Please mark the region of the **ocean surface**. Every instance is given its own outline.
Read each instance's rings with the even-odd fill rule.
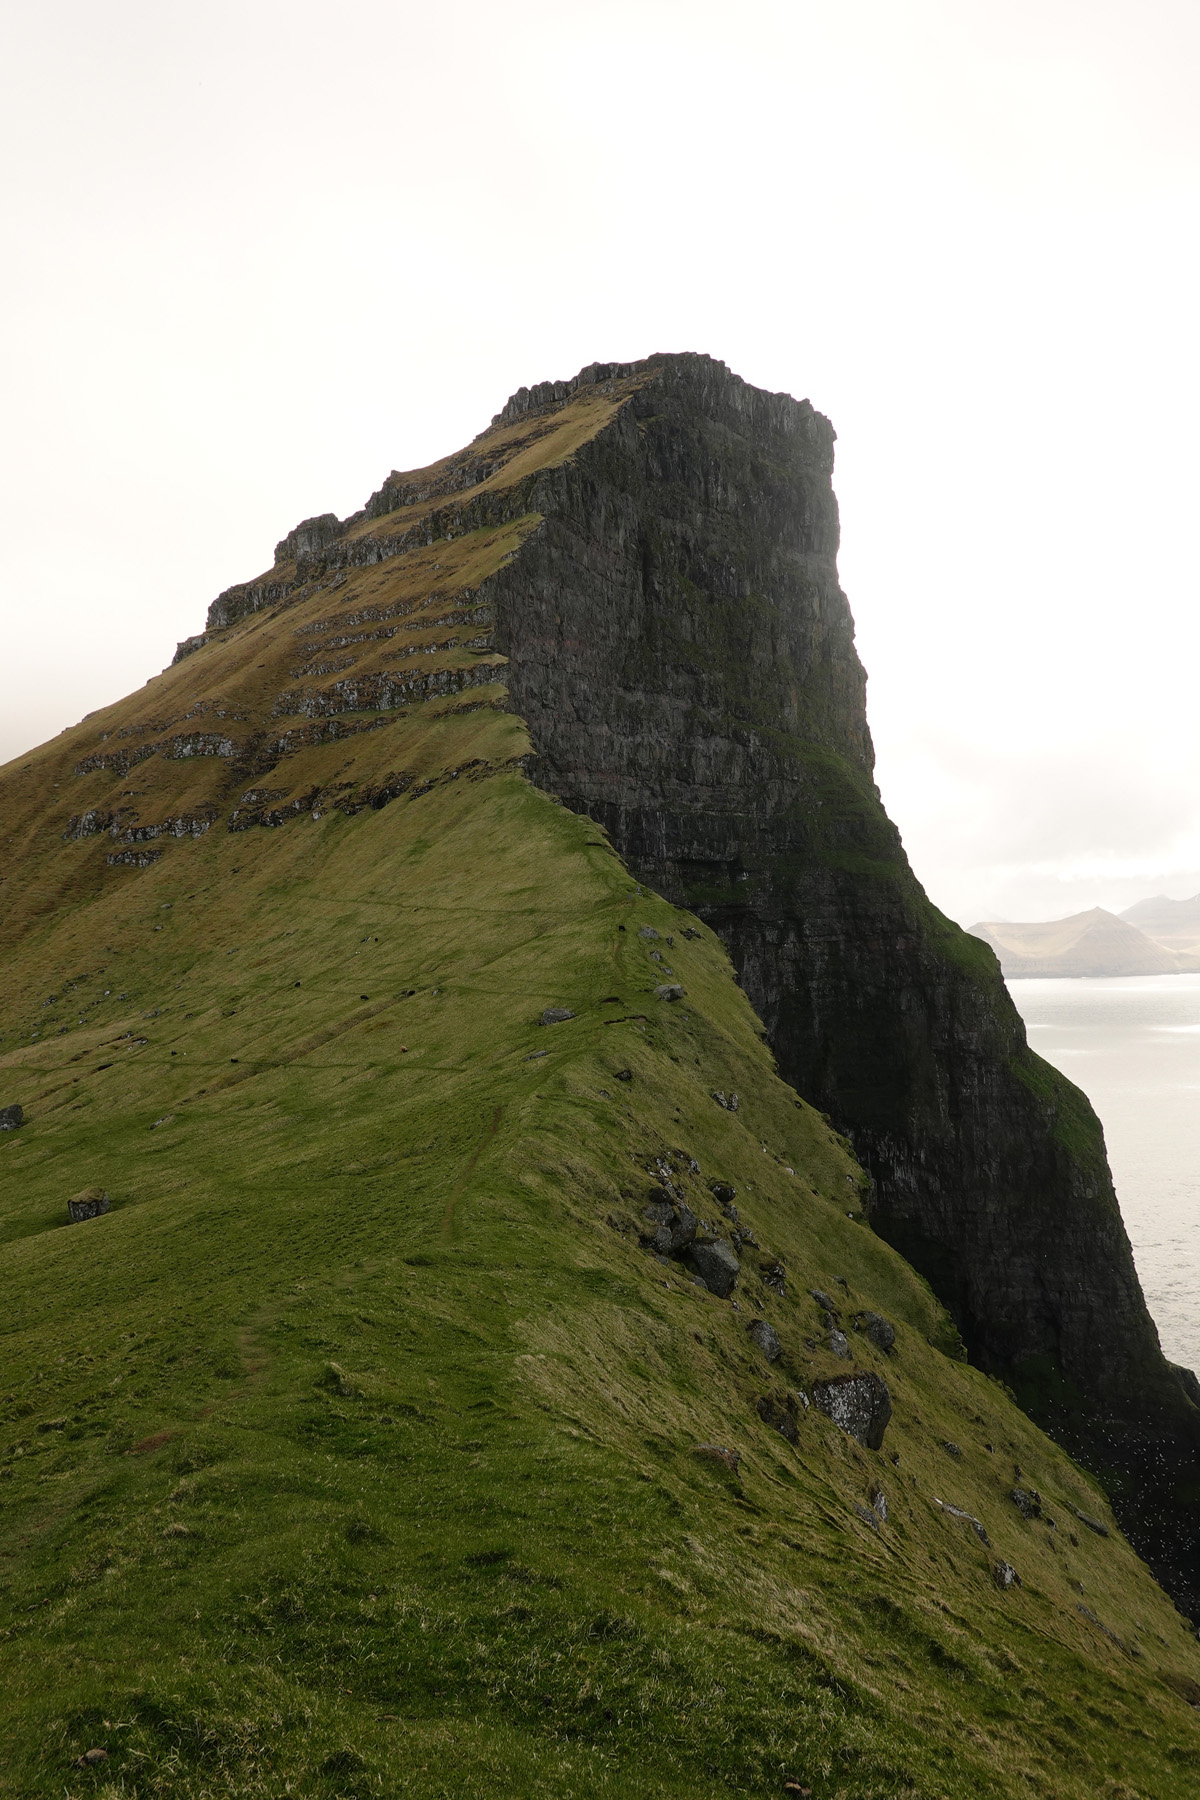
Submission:
[[[1167,1357],[1200,1372],[1200,975],[1147,977],[1008,980],[1008,988],[1027,1026],[1030,1046],[1085,1090],[1103,1124],[1116,1189],[1144,1291]]]

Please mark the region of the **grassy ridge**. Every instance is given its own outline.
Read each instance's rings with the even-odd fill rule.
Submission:
[[[855,1219],[860,1173],[827,1125],[780,1083],[717,940],[632,882],[591,823],[562,811],[504,765],[523,748],[518,722],[488,711],[433,720],[426,709],[378,734],[411,768],[476,770],[375,810],[174,845],[153,869],[122,871],[32,925],[7,952],[0,1102],[23,1101],[31,1123],[0,1140],[4,1346],[0,1441],[0,1791],[24,1795],[341,1795],[778,1793],[789,1777],[819,1796],[1189,1794],[1200,1756],[1188,1681],[1200,1678],[1195,1642],[1117,1533],[1096,1488],[981,1375],[932,1348],[945,1320],[919,1279]],[[883,1372],[896,1410],[881,1453],[867,1452],[811,1411],[793,1448],[757,1415],[756,1401],[845,1368],[826,1348],[810,1286],[888,1315],[899,1335],[890,1358],[852,1332],[854,1366]],[[730,1181],[762,1251],[745,1250],[737,1310],[638,1247],[636,1226],[659,1159],[672,1155],[697,1212],[720,1223],[706,1183]],[[67,1227],[65,1197],[95,1182],[113,1195],[107,1218]],[[1015,1465],[1057,1522],[1053,1532],[1011,1505]],[[765,1314],[784,1340],[782,1364],[766,1365],[744,1327]],[[50,992],[72,1021],[30,1041],[30,1022]],[[738,1450],[738,1474],[693,1454],[703,1442]],[[757,1279],[767,1257],[787,1265],[785,1298]],[[688,994],[663,1004],[657,950]],[[861,1516],[878,1484],[890,1507],[881,1529]],[[1003,1556],[1025,1585],[999,1592],[991,1568]],[[990,1547],[935,1499],[982,1519]],[[1106,1539],[1079,1525],[1071,1505],[1109,1522]],[[91,1745],[109,1753],[93,1770],[73,1766]],[[714,1104],[712,1090],[740,1093],[736,1115]],[[544,1028],[551,1004],[578,1016]]]

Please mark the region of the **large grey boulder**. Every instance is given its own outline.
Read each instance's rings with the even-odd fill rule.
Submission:
[[[70,1222],[82,1222],[108,1213],[110,1209],[110,1200],[108,1194],[99,1187],[92,1187],[82,1191],[67,1202],[67,1209]]]
[[[865,1447],[876,1450],[881,1447],[885,1430],[892,1413],[889,1389],[880,1376],[873,1373],[849,1374],[816,1381],[812,1385],[813,1403],[836,1424]]]
[[[729,1297],[736,1285],[741,1271],[738,1259],[731,1245],[722,1239],[709,1243],[693,1243],[687,1251],[686,1261],[708,1289],[719,1297]]]
[[[14,1130],[20,1128],[24,1122],[23,1108],[18,1104],[14,1104],[0,1108],[0,1130]]]
[[[780,1357],[782,1349],[781,1343],[777,1333],[772,1325],[764,1319],[756,1319],[747,1326],[747,1334],[769,1362],[774,1362]]]
[[[872,1311],[866,1311],[856,1317],[855,1324],[870,1340],[877,1348],[884,1352],[890,1352],[894,1345],[896,1335],[894,1327],[886,1318]]]

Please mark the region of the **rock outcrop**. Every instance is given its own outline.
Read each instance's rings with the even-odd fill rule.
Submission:
[[[850,1374],[814,1382],[812,1390],[813,1404],[843,1430],[866,1447],[875,1450],[881,1449],[885,1431],[892,1413],[889,1389],[880,1376],[871,1372],[864,1374]]]
[[[110,1210],[110,1197],[101,1187],[88,1187],[67,1201],[68,1218],[71,1223],[82,1222],[107,1214]]]
[[[592,382],[619,401],[604,424],[568,459],[527,483],[513,504],[542,517],[516,557],[486,583],[514,708],[526,718],[537,754],[532,777],[572,807],[597,819],[641,878],[699,914],[722,935],[787,1078],[845,1132],[874,1181],[870,1221],[924,1273],[951,1309],[973,1359],[1011,1383],[1033,1414],[1105,1475],[1126,1529],[1173,1592],[1200,1609],[1200,1511],[1189,1498],[1200,1454],[1200,1413],[1179,1373],[1164,1359],[1137,1280],[1095,1116],[1081,1092],[1031,1052],[992,951],[939,914],[918,885],[874,786],[863,673],[837,572],[838,516],[832,485],[834,430],[808,403],[753,389],[708,357],[685,355],[586,370],[574,381],[521,391],[499,418],[555,413]]]

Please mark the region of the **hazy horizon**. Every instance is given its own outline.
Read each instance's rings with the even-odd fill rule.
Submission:
[[[960,922],[1038,920],[1200,892],[1200,758],[1192,690],[1200,641],[1191,514],[1200,456],[1191,423],[1200,393],[1197,337],[1200,14],[1183,4],[1012,0],[1002,9],[966,9],[950,0],[751,0],[734,15],[711,0],[532,0],[517,19],[470,0],[448,15],[367,0],[353,8],[219,0],[202,10],[55,0],[8,13],[3,27],[5,292],[4,668],[0,761],[13,757],[157,674],[221,589],[269,565],[274,542],[306,515],[355,511],[391,468],[418,467],[470,440],[516,387],[664,349],[707,350],[754,384],[810,398],[837,428],[842,578],[856,617],[882,794],[931,897]]]
[[[1099,908],[1109,912],[1118,917],[1122,917],[1125,909],[1118,911],[1112,907],[1102,908],[1100,902],[1095,902],[1090,905],[1085,904],[1076,907],[1072,914],[1061,915],[1064,919],[1076,916]],[[1015,918],[995,919],[985,920],[981,918],[976,923],[996,924],[1053,923],[1058,920],[1019,920]],[[1182,901],[1200,898],[1200,893],[1193,895],[1172,896],[1159,894],[1139,896],[1143,899],[1177,899]],[[1137,904],[1131,901],[1130,905]]]

